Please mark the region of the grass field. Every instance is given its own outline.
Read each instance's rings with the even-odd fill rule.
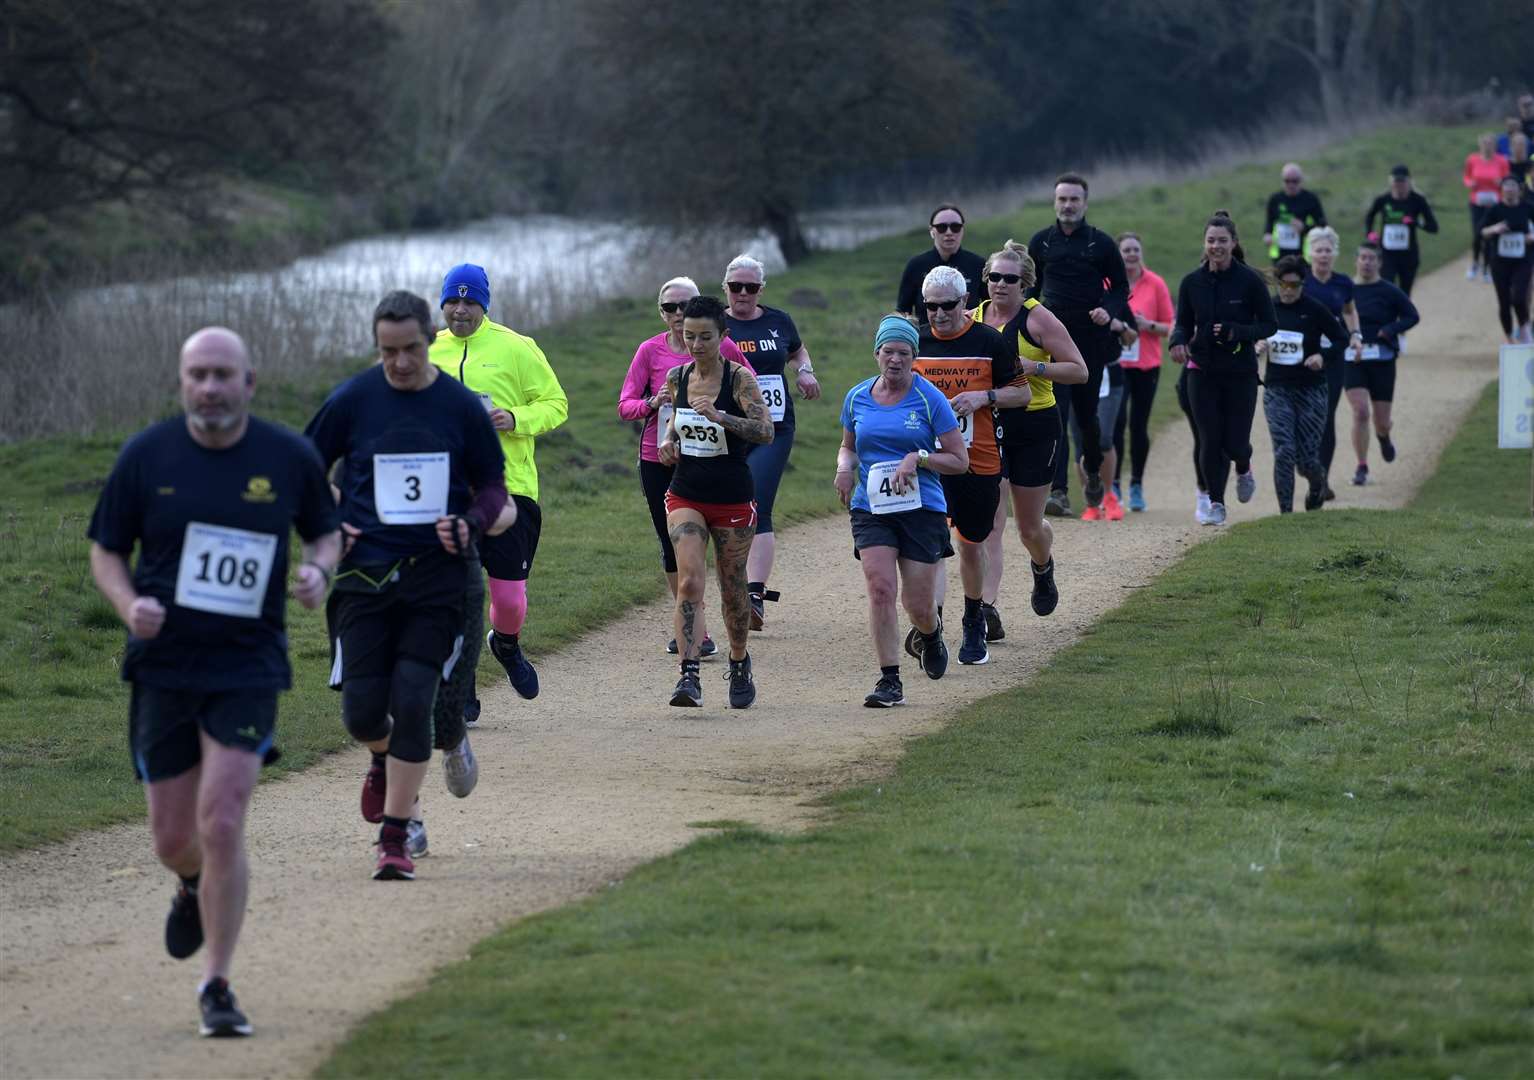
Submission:
[[[1530,454],[1492,449],[1496,402],[1486,395],[1412,510],[1266,518],[1198,547],[1024,687],[984,701],[910,749],[890,779],[833,798],[833,825],[791,838],[727,827],[589,901],[512,926],[434,979],[428,990],[361,1025],[320,1075],[372,1076],[381,1060],[397,1072],[447,1075],[1008,1075],[1145,1077],[1526,1075],[1534,1061],[1534,873],[1534,556],[1527,502]]]
[[[0,765],[0,852],[39,843],[142,814],[142,800],[123,749],[126,691],[116,679],[122,632],[88,580],[83,534],[97,489],[110,468],[119,439],[61,440],[0,446],[0,473],[8,479],[0,503]],[[538,335],[572,401],[570,423],[539,441],[546,527],[530,589],[532,614],[524,639],[534,659],[664,588],[633,465],[637,432],[616,418],[616,395],[636,344],[662,328],[651,303],[633,301],[606,306],[586,320]],[[770,281],[765,300],[795,316],[823,381],[825,400],[799,408],[798,439],[775,514],[782,526],[839,510],[828,480],[839,436],[836,415],[845,389],[871,372],[871,330],[892,300],[903,262],[930,243],[922,229],[847,253],[819,256]],[[1360,232],[1363,211],[1396,160],[1407,159],[1445,220],[1445,234],[1424,238],[1424,271],[1461,250],[1458,169],[1475,128],[1389,130],[1330,149],[1306,163],[1313,187],[1349,237]],[[1257,163],[1178,187],[1156,186],[1092,205],[1091,221],[1110,232],[1133,227],[1143,236],[1148,264],[1175,283],[1199,256],[1203,221],[1215,206],[1230,208],[1253,244],[1261,231],[1261,208],[1276,185],[1279,161]],[[296,688],[285,699],[279,733],[287,768],[300,767],[347,742],[322,675],[327,659],[319,617],[293,607],[290,616]],[[304,385],[262,386],[257,411],[301,426],[345,368],[336,367]],[[966,246],[986,254],[1010,236],[1025,239],[1050,220],[1049,208],[1036,205],[1007,218],[973,221]],[[719,280],[719,267],[679,267],[707,285]],[[1156,409],[1162,419],[1177,413],[1173,394],[1163,392]],[[173,357],[165,357],[165,383],[172,386]],[[481,677],[497,677],[487,660]]]

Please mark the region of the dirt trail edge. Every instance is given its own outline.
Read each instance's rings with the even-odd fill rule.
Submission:
[[[769,607],[767,631],[751,636],[760,700],[748,713],[726,711],[723,661],[704,665],[705,709],[668,708],[676,668],[662,650],[669,633],[669,606],[649,604],[539,663],[543,694],[524,703],[502,684],[484,697],[485,719],[472,737],[483,770],[477,792],[464,801],[448,796],[435,763],[424,792],[431,849],[412,884],[371,882],[373,828],[360,821],[356,803],[365,760],[360,751],[340,754],[304,774],[260,786],[250,817],[251,896],[233,983],[258,1032],[248,1041],[200,1040],[195,1036],[197,961],[170,961],[160,941],[171,881],[154,860],[143,823],[113,828],[0,862],[0,1075],[23,1076],[292,1077],[310,1072],[358,1019],[422,986],[435,968],[464,958],[473,943],[507,922],[586,895],[699,835],[691,824],[731,818],[777,830],[814,822],[813,797],[878,776],[900,753],[904,740],[932,730],[966,703],[1024,682],[1082,630],[1198,542],[1223,531],[1194,526],[1189,432],[1179,423],[1158,437],[1145,487],[1151,510],[1119,523],[1056,522],[1060,609],[1047,620],[1031,615],[1024,553],[1013,532],[1007,537],[1007,574],[999,606],[1008,632],[983,668],[952,667],[934,684],[907,663],[908,707],[871,711],[860,704],[878,674],[866,627],[866,600],[841,516],[784,532],[774,581],[784,600]],[[1465,281],[1463,261],[1420,281],[1417,298],[1425,319],[1412,333],[1397,387],[1397,462],[1374,466],[1376,484],[1352,489],[1346,401],[1338,412],[1341,441],[1333,474],[1339,507],[1399,508],[1433,470],[1442,448],[1496,368],[1490,288]],[[1233,523],[1275,512],[1266,426],[1260,410],[1254,428],[1259,491],[1252,505],[1230,504]],[[636,490],[634,542],[652,544]],[[800,467],[826,470],[828,488],[832,463],[801,460]],[[717,598],[710,586],[710,619],[717,629]],[[1170,365],[1159,392],[1174,393]],[[957,618],[947,636],[956,651]]]

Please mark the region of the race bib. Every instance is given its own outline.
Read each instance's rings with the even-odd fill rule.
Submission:
[[[898,495],[894,490],[894,476],[900,465],[901,461],[888,461],[869,465],[866,488],[871,514],[880,515],[922,508],[922,501],[919,480],[914,477],[910,488]]]
[[[974,414],[960,416],[955,413],[958,424],[958,429],[961,434],[965,448],[973,446],[974,426]]]
[[[260,616],[277,549],[278,537],[272,534],[218,526],[192,521],[186,525],[174,601],[177,606],[233,617],[256,618]]]
[[[770,417],[774,423],[782,422],[786,414],[786,390],[783,375],[759,375],[755,377],[768,409]]]
[[[1521,259],[1525,256],[1526,248],[1526,234],[1508,232],[1499,235],[1498,240],[1497,253],[1499,257],[1510,259]]]
[[[1361,349],[1348,349],[1345,354],[1345,358],[1350,361],[1376,361],[1392,359],[1392,356],[1385,356],[1381,345],[1377,344],[1363,345]]]
[[[661,404],[658,409],[656,416],[655,443],[657,450],[666,440],[669,434],[669,427],[674,411],[671,404]]]
[[[1275,224],[1274,231],[1275,242],[1281,250],[1298,250],[1301,245],[1301,238],[1299,226],[1292,222],[1280,222]]]
[[[707,419],[692,408],[676,408],[674,424],[680,443],[680,454],[697,458],[710,458],[723,455],[728,452],[724,429],[721,425]]]
[[[1138,363],[1140,359],[1140,339],[1138,336],[1133,343],[1127,346],[1121,347],[1120,360],[1121,363]]]
[[[1385,224],[1382,231],[1382,244],[1384,249],[1390,251],[1401,251],[1408,250],[1410,245],[1410,227],[1404,224]]]
[[[1281,330],[1268,339],[1268,353],[1270,363],[1286,366],[1299,365],[1303,360],[1303,334],[1299,332]]]
[[[490,394],[476,392],[476,396],[480,401],[487,413],[492,411],[496,408]]]
[[[450,455],[446,452],[416,454],[375,454],[373,458],[375,506],[380,523],[387,525],[408,525],[429,524],[446,515],[449,489]]]
[[[1474,204],[1478,206],[1486,207],[1494,205],[1498,202],[1499,197],[1497,193],[1492,191],[1479,191],[1474,194],[1473,199]]]

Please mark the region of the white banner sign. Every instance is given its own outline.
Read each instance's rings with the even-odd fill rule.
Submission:
[[[1500,350],[1499,409],[1498,448],[1527,449],[1534,448],[1534,344],[1503,345]]]

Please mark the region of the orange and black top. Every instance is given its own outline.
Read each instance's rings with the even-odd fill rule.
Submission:
[[[960,393],[971,391],[983,392],[1013,385],[1027,385],[1027,379],[1019,367],[1016,342],[990,326],[967,318],[960,332],[940,337],[930,326],[923,326],[915,370],[934,385],[951,401]],[[1000,456],[997,444],[994,409],[981,407],[968,419],[974,430],[965,432],[970,455],[970,473],[978,475],[997,475],[1000,471]],[[965,420],[961,418],[961,431],[965,430]]]

